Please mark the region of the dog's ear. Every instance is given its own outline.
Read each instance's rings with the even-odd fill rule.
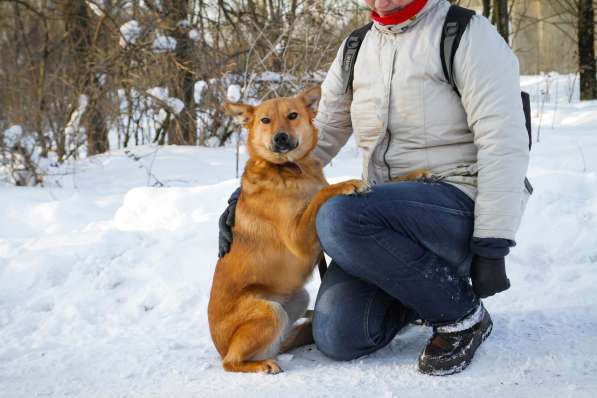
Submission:
[[[321,87],[322,86],[318,85],[307,89],[300,93],[297,97],[308,107],[313,117],[316,113],[319,105],[319,101],[321,97]]]
[[[239,124],[246,126],[250,125],[253,119],[254,111],[254,107],[250,105],[226,102],[224,106],[226,113],[233,117]]]

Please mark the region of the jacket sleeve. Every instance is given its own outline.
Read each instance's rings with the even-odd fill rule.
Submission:
[[[331,160],[340,150],[345,145],[352,133],[352,127],[350,113],[350,109],[352,98],[352,92],[345,93],[343,83],[341,66],[344,46],[344,41],[339,49],[335,59],[330,68],[322,85],[322,93],[316,117],[314,122],[319,131],[318,138],[318,143],[312,154],[322,162],[325,167]]]
[[[475,223],[473,236],[479,238],[500,238],[514,241],[525,203],[524,182],[529,160],[528,137],[525,126],[525,120],[521,102],[520,80],[518,60],[504,40],[486,18],[477,15],[473,17],[462,39],[455,56],[454,64],[455,80],[462,96],[462,103],[467,115],[467,122],[474,136],[474,142],[477,148],[478,191],[475,203]]]
[[[510,248],[516,245],[514,241],[506,239],[496,238],[482,238],[472,237],[470,247],[472,253],[481,257],[497,259],[502,258],[509,254]]]

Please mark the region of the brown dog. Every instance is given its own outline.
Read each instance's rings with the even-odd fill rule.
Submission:
[[[270,99],[255,107],[241,104],[225,104],[227,111],[243,123],[249,130],[247,147],[249,156],[242,179],[242,190],[236,209],[234,236],[230,252],[218,261],[213,280],[208,312],[211,335],[217,349],[223,359],[223,366],[226,371],[278,373],[282,370],[273,358],[280,352],[312,341],[310,322],[292,327],[296,320],[302,316],[309,302],[309,298],[304,286],[321,251],[315,228],[315,219],[318,210],[325,201],[334,196],[358,193],[367,190],[367,184],[361,180],[351,180],[329,186],[323,176],[322,165],[309,155],[317,143],[317,131],[312,122],[320,95],[320,87],[314,87],[295,97]]]

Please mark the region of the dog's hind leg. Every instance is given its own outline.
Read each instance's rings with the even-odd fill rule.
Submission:
[[[259,314],[256,318],[245,321],[235,332],[230,341],[227,352],[223,360],[223,366],[225,370],[235,372],[247,372],[276,374],[283,371],[273,358],[279,351],[282,336],[288,321],[286,313],[279,304],[257,299],[251,311],[252,314]]]
[[[306,310],[309,303],[309,296],[307,291],[303,287],[295,293],[280,303],[288,315],[289,322],[287,326],[292,326],[293,323],[301,317],[302,317]]]
[[[309,302],[309,296],[305,289],[301,289],[282,304],[288,314],[289,320],[289,325],[290,329],[286,335],[280,350],[282,352],[286,352],[298,347],[314,343],[312,334],[311,319],[306,319],[305,322],[295,325],[293,323],[304,314]]]
[[[300,347],[314,343],[313,335],[312,330],[312,323],[311,319],[307,319],[305,322],[295,325],[292,328],[289,332],[281,346],[280,352],[284,353]]]

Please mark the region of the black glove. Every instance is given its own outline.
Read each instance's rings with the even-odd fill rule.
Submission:
[[[474,292],[478,297],[483,298],[488,297],[508,289],[510,286],[510,282],[506,275],[505,266],[505,261],[504,257],[498,258],[491,258],[475,255],[472,262],[470,275]]]
[[[222,257],[229,252],[233,240],[232,231],[232,227],[234,226],[236,205],[240,195],[241,189],[240,187],[233,192],[228,201],[228,206],[219,218],[219,233],[218,237],[219,243],[219,248],[218,257]]]

